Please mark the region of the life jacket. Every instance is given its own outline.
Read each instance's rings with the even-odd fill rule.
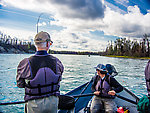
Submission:
[[[59,86],[60,77],[62,76],[58,75],[57,76],[57,71],[56,58],[50,55],[42,56],[38,56],[34,55],[36,56],[31,56],[29,59],[30,68],[31,74],[31,80],[27,80],[26,82],[25,89],[25,95],[24,99],[27,100],[36,99],[44,97],[48,97],[49,96],[54,95],[58,96],[60,94],[59,90],[60,84]]]
[[[149,96],[150,94],[150,60],[149,60],[146,66],[145,71],[145,77],[146,83],[148,94]]]
[[[98,91],[100,91],[100,97],[107,98],[115,98],[115,96],[109,95],[108,92],[113,89],[112,88],[110,85],[110,79],[111,75],[107,74],[103,80],[101,78],[100,80],[100,84],[98,88]],[[98,82],[97,80],[96,84]],[[99,77],[98,75],[97,77]]]

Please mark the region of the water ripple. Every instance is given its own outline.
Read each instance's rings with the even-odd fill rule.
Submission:
[[[115,66],[117,71],[118,71],[118,75],[115,77],[120,83],[121,84],[130,90],[134,93],[139,97],[141,97],[145,94],[147,94],[145,82],[145,78],[144,73],[145,67],[148,61],[149,60],[128,59],[118,58],[114,58],[99,56],[92,56],[91,54],[90,58],[86,56],[82,55],[57,55],[55,54],[54,56],[58,57],[62,62],[65,68],[63,75],[63,79],[62,79],[60,88],[61,92],[61,94],[65,94],[67,92],[72,90],[78,86],[90,80],[95,75],[95,71],[94,67],[98,64],[100,63],[105,64],[109,63]],[[17,72],[16,68],[18,64],[23,58],[28,57],[31,55],[29,54],[20,54],[16,55],[12,54],[6,55],[8,54],[0,54],[0,60],[4,63],[1,63],[0,68],[0,100],[1,102],[22,101],[24,97],[24,89],[18,88],[16,85],[16,72]],[[21,105],[13,105],[0,107],[1,112],[6,113],[11,112],[20,113],[24,111],[24,104],[19,104]]]

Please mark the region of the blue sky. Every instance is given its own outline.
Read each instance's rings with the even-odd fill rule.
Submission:
[[[22,39],[30,39],[34,37],[36,33],[37,27],[36,28],[38,18],[41,13],[40,19],[38,25],[39,31],[46,31],[50,33],[51,37],[54,42],[52,49],[59,50],[64,50],[87,51],[101,51],[105,50],[108,43],[108,41],[114,40],[120,37],[134,39],[138,39],[142,38],[143,34],[150,34],[150,0],[0,0],[0,31],[11,36],[12,37],[16,37]]]

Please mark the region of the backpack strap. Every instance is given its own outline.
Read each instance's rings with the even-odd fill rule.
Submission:
[[[150,79],[146,79],[145,78],[146,82],[150,82]]]
[[[105,78],[105,82],[106,80],[109,85],[110,85],[110,77],[112,77],[108,74],[106,74]]]
[[[111,76],[116,76],[118,74],[114,66],[110,64],[106,64],[106,68],[108,72]]]

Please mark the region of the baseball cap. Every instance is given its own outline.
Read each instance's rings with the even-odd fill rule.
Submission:
[[[34,39],[34,42],[44,42],[51,41],[51,39],[50,35],[46,32],[40,31],[42,32],[37,33]]]
[[[97,67],[93,67],[97,70],[104,71],[106,71],[106,66],[102,64],[98,64]]]

